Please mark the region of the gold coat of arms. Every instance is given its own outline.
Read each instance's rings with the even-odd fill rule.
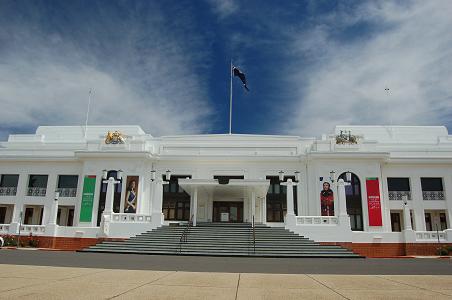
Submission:
[[[123,144],[125,143],[125,139],[122,134],[118,131],[116,131],[112,132],[108,131],[105,140],[105,144]]]

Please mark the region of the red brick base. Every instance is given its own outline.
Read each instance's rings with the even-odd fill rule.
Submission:
[[[73,251],[78,250],[94,245],[103,241],[120,241],[125,239],[98,238],[80,238],[60,237],[38,236],[33,236],[33,239],[38,240],[38,248],[46,248],[60,250],[69,250]],[[27,236],[21,236],[20,240],[26,244],[29,237]],[[17,238],[17,236],[14,237]]]
[[[366,257],[383,257],[406,256],[432,256],[437,255],[437,249],[443,246],[452,246],[452,244],[443,243],[437,244],[439,243],[348,243],[344,242],[344,243],[339,242],[335,243],[322,242],[319,244],[326,245],[338,245],[348,249],[356,253]]]
[[[321,242],[322,245],[336,245],[341,246],[365,257],[383,257],[406,256],[430,256],[437,255],[437,249],[442,246],[452,246],[452,244],[440,243],[442,244],[434,243],[361,243],[339,242]],[[37,236],[33,236],[33,238],[38,240],[38,247],[61,250],[79,250],[94,245],[103,241],[120,241],[125,239],[97,238],[81,238],[59,237]],[[29,237],[25,236],[21,236],[21,241],[25,242]]]

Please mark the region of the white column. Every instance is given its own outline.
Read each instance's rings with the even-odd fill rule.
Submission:
[[[263,197],[262,200],[262,223],[265,224],[266,224],[267,215],[266,202],[266,197]]]
[[[103,213],[105,214],[109,214],[113,213],[114,192],[115,187],[115,183],[117,183],[120,181],[116,181],[113,177],[108,178],[110,179],[104,181],[104,183],[107,183],[107,191],[106,196],[105,207]]]
[[[294,207],[293,202],[294,204],[293,190],[293,186],[297,186],[299,184],[297,183],[292,181],[292,179],[288,179],[287,182],[283,182],[279,185],[282,185],[287,187],[286,202],[287,200],[287,215],[294,215]]]
[[[446,211],[447,218],[448,224],[448,229],[452,229],[452,176],[446,176],[443,178],[445,194],[446,198],[445,198],[447,210]]]
[[[251,195],[251,221],[253,224],[253,219],[255,224],[255,214],[256,198],[256,194],[254,190],[252,190]]]
[[[404,226],[404,230],[412,230],[411,220],[410,213],[410,209],[408,203],[403,205],[403,210]]]
[[[193,193],[193,226],[196,226],[197,220],[197,215],[198,197],[198,187],[195,187]]]
[[[57,225],[56,222],[57,222],[58,206],[59,192],[57,192],[56,191],[54,200],[51,206],[50,214],[49,216],[49,220],[48,224],[53,225]]]
[[[339,179],[337,183],[338,189],[338,203],[336,207],[338,208],[338,212],[335,212],[335,215],[342,216],[347,216],[346,199],[345,186],[346,184],[343,179]]]
[[[421,185],[420,178],[413,175],[410,179],[412,194],[412,199],[413,200],[409,201],[413,210],[414,220],[416,230],[421,231],[426,230],[425,217],[424,207],[424,203]]]

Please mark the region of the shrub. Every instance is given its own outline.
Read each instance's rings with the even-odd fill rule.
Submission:
[[[3,235],[4,242],[4,246],[16,246],[17,244],[17,238],[15,236],[9,235],[5,235],[4,237]]]
[[[437,249],[437,255],[444,256],[449,254],[448,247],[446,246],[444,246]]]

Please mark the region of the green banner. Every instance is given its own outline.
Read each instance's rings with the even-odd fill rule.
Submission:
[[[96,177],[95,175],[84,176],[84,178],[83,192],[82,196],[80,216],[80,222],[91,222],[92,218],[92,214],[94,201],[94,193],[95,189]]]

